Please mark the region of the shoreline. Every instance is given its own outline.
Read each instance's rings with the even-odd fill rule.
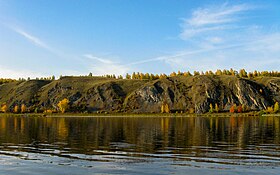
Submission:
[[[141,113],[137,114],[133,113],[117,113],[99,114],[93,113],[89,114],[75,113],[63,113],[65,114],[59,113],[50,114],[36,113],[26,113],[22,114],[6,113],[0,113],[0,117],[3,116],[9,116],[30,117],[41,117],[54,118],[63,117],[72,118],[79,117],[77,118],[88,117],[93,117],[91,118],[98,117],[152,117],[150,118],[159,117],[253,117],[251,116],[258,117],[256,116],[262,117],[266,117],[273,116],[280,117],[280,113],[272,114],[261,114],[258,112],[237,113],[229,113],[225,112],[227,113],[215,113],[197,114],[177,113]]]

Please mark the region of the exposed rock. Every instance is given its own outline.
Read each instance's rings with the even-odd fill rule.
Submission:
[[[192,109],[197,113],[205,113],[209,111],[209,106],[217,104],[220,110],[228,111],[233,104],[240,105],[245,105],[252,110],[261,110],[273,105],[276,101],[280,102],[280,78],[260,77],[253,79],[244,79],[231,76],[202,76],[192,76],[188,77],[180,76],[155,80],[119,80],[106,78],[90,77],[68,77],[53,81],[47,81],[35,80],[23,82],[14,82],[0,85],[0,104],[6,103],[11,110],[16,105],[24,104],[31,110],[37,108],[42,110],[49,109],[57,109],[58,102],[64,98],[69,99],[72,112],[77,111],[98,112],[96,111],[117,112],[146,113],[157,113],[161,111],[162,104],[166,103],[172,111],[181,111],[186,112]]]

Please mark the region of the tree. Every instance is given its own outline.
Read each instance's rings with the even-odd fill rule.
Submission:
[[[215,105],[215,112],[218,113],[219,112],[219,108],[217,102]]]
[[[273,107],[267,107],[266,112],[269,113],[273,113],[274,112]]]
[[[94,75],[90,72],[88,76],[91,77]]]
[[[170,112],[169,105],[165,102],[163,102],[161,106],[161,113],[169,113]]]
[[[18,113],[19,111],[19,107],[20,106],[16,105],[14,107],[14,113]]]
[[[1,108],[1,111],[5,113],[7,112],[8,108],[6,104],[3,104]]]
[[[69,100],[65,98],[63,100],[59,101],[58,105],[57,105],[60,111],[63,113],[67,110],[68,110],[69,106]]]
[[[131,77],[127,72],[126,77],[126,79],[131,79]]]
[[[234,113],[235,111],[235,106],[237,105],[233,104],[235,105],[232,105],[230,109],[230,113]]]
[[[247,71],[246,73],[245,69],[241,69],[239,72],[239,76],[242,77],[247,77]]]
[[[212,103],[210,103],[209,108],[209,112],[212,113],[213,113],[213,107]]]
[[[137,73],[133,72],[132,77],[132,79],[136,79],[136,74]]]
[[[274,106],[274,113],[277,113],[279,110],[279,103],[277,101]]]
[[[26,112],[26,108],[25,104],[22,104],[21,107],[21,113],[25,113]]]
[[[173,77],[177,76],[176,72],[172,72],[170,75],[170,77]]]
[[[239,105],[237,109],[238,114],[239,113],[242,113],[243,111],[242,105]]]
[[[118,79],[123,79],[123,77],[124,76],[120,75],[119,74]]]
[[[161,106],[161,113],[164,113],[165,111],[165,105],[163,103]]]
[[[169,106],[166,102],[165,107],[165,112],[168,113],[170,112]]]

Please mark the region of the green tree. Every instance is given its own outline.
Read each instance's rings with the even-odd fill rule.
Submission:
[[[131,79],[131,77],[127,72],[126,77],[126,79]]]

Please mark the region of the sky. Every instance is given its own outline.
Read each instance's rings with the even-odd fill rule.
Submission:
[[[95,75],[113,74],[120,75],[135,72],[164,73],[168,74],[174,71],[201,71],[233,68],[237,70],[244,68],[249,71],[258,70],[279,71],[280,66],[280,0],[236,0],[232,1],[212,0],[94,0],[0,0],[0,78],[27,78],[67,75],[88,75],[90,71]]]

